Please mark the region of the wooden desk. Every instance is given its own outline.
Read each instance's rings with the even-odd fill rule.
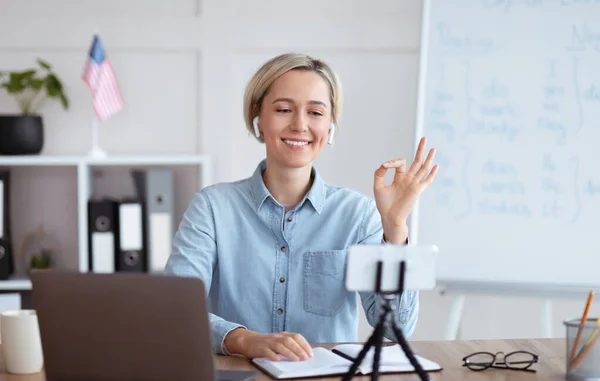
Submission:
[[[482,380],[490,381],[497,380],[543,380],[547,381],[560,380],[565,381],[565,367],[566,344],[564,339],[541,339],[533,340],[523,339],[518,340],[462,341],[450,341],[412,342],[411,347],[419,354],[442,365],[443,371],[431,373],[431,379],[437,381],[471,380],[475,381]],[[514,350],[527,350],[540,355],[540,362],[533,366],[539,371],[535,373],[496,369],[489,369],[480,372],[472,371],[462,367],[462,357],[477,351],[503,352],[507,353]],[[246,359],[239,357],[216,356],[216,368],[221,369],[246,370],[255,369]],[[43,373],[24,376],[10,375],[6,374],[3,360],[0,355],[0,381],[45,381]],[[393,375],[381,375],[380,380],[410,380],[415,381],[420,380],[416,374],[409,374],[403,375],[395,374]],[[255,381],[269,381],[274,380],[265,374],[261,374]],[[311,381],[328,380],[340,380],[339,376],[328,378],[312,378]],[[352,379],[358,381],[365,381],[370,380],[370,376],[362,376]],[[332,345],[321,345],[327,347]]]

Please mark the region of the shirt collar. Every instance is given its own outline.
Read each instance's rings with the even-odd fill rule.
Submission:
[[[272,196],[264,183],[262,175],[266,169],[266,159],[263,159],[258,165],[250,180],[251,190],[254,198],[256,211],[258,211],[266,199],[270,197],[273,201],[277,202]],[[313,166],[311,170],[311,176],[313,179],[313,183],[310,189],[298,206],[301,206],[307,199],[316,211],[316,212],[320,214],[323,208],[326,194],[326,184]]]

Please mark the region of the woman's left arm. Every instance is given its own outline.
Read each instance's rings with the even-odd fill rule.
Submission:
[[[409,337],[414,331],[418,319],[419,305],[419,296],[418,291],[410,290],[405,290],[401,298],[397,296],[392,300],[392,307],[394,308],[396,324],[401,328],[405,337]],[[381,218],[374,203],[371,199],[367,205],[361,230],[362,234],[358,244],[384,244]],[[383,298],[373,292],[359,292],[362,305],[368,322],[373,328],[377,325],[379,316],[383,306]],[[388,326],[384,333],[385,337],[393,341],[396,341],[394,332]]]
[[[412,165],[407,169],[405,159],[400,159],[389,161],[383,164],[375,171],[374,186],[375,203],[371,202],[366,213],[363,234],[360,243],[367,244],[377,244],[383,242],[393,244],[405,244],[408,239],[408,230],[407,219],[414,205],[427,186],[433,181],[438,169],[437,165],[433,166],[435,150],[431,149],[424,160],[426,139],[423,137],[420,142]],[[418,291],[406,290],[400,299],[396,298],[391,304],[395,306],[396,322],[407,338],[414,332],[418,318],[419,306],[419,298]],[[377,323],[383,302],[381,296],[371,293],[360,293],[362,304],[369,324],[374,327]],[[395,174],[392,184],[385,186],[384,179],[387,170],[395,167]],[[395,341],[394,334],[389,328],[384,335],[389,339]]]

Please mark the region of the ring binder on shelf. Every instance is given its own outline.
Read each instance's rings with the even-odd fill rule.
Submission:
[[[116,269],[115,265],[119,241],[118,218],[118,201],[110,199],[103,199],[101,200],[91,200],[88,202],[89,260],[89,271],[97,273],[114,273]]]
[[[116,266],[117,272],[147,272],[147,262],[145,242],[146,237],[145,226],[145,219],[143,203],[137,200],[124,200],[119,203],[118,212],[119,238],[119,248]]]
[[[10,230],[10,170],[1,170],[0,173],[0,280],[7,280],[14,271],[13,262],[13,254]]]
[[[155,168],[146,170],[131,170],[138,198],[143,202],[146,209],[145,218],[147,233],[145,243],[147,251],[147,257],[148,261],[147,266],[149,272],[154,273],[159,273],[163,271],[165,267],[172,248],[172,241],[174,233],[174,188],[173,171],[169,168]]]

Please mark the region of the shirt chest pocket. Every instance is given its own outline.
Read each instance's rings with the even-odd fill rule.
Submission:
[[[333,316],[340,312],[345,302],[351,293],[346,290],[344,280],[345,263],[347,250],[330,250],[326,251],[316,251],[304,253],[304,277],[303,281],[304,295],[304,308],[306,312],[312,313],[325,316]]]

